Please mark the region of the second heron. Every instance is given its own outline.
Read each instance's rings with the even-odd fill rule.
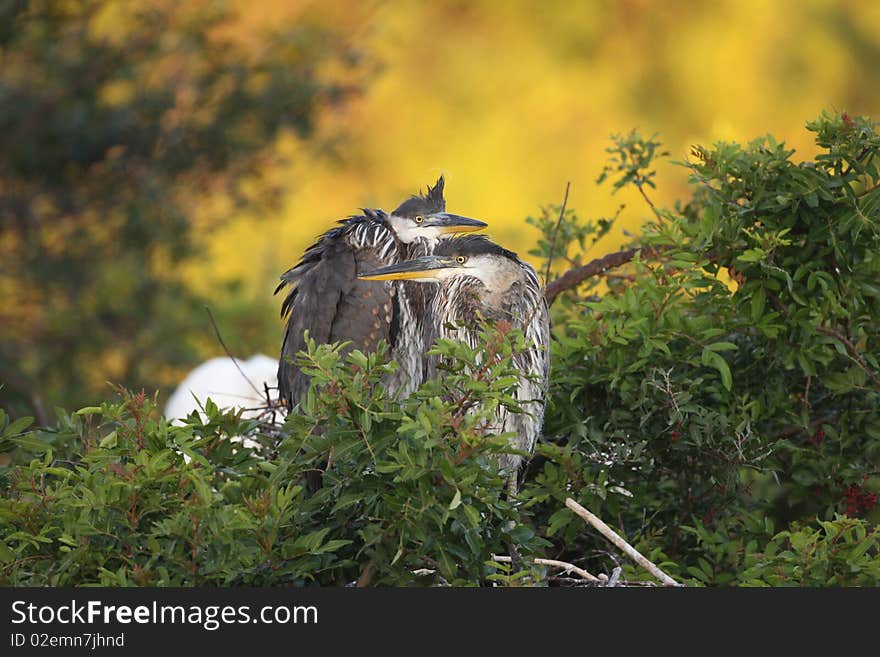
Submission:
[[[480,320],[485,319],[494,322],[505,321],[522,332],[526,340],[526,349],[514,354],[514,365],[520,374],[515,396],[523,412],[500,408],[489,430],[494,433],[513,432],[512,446],[531,455],[542,428],[550,364],[549,355],[550,329],[549,311],[535,270],[515,254],[482,236],[465,236],[442,241],[431,254],[364,273],[359,277],[365,280],[409,280],[424,283],[439,283],[439,288],[432,298],[424,343],[430,346],[437,337],[456,339],[475,349],[480,346]],[[517,491],[517,473],[524,458],[515,454],[504,454],[499,465],[507,472],[510,492]]]

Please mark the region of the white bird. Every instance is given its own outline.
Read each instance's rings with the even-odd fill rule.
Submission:
[[[257,354],[245,360],[218,357],[207,360],[192,370],[179,385],[169,399],[163,411],[166,419],[179,425],[184,425],[186,416],[197,410],[204,421],[206,417],[202,409],[208,397],[222,410],[242,410],[242,418],[256,418],[261,414],[266,403],[265,393],[266,385],[272,390],[277,388],[278,360],[262,354]],[[245,439],[242,443],[248,447],[257,447],[255,442]],[[232,440],[241,440],[239,436]]]

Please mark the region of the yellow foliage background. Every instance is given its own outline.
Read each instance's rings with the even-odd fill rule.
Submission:
[[[349,2],[242,1],[237,35],[259,47],[259,30],[288,21],[317,21],[380,63],[356,102],[324,112],[313,140],[280,139],[276,147],[288,162],[271,176],[288,182],[281,212],[264,220],[245,215],[208,237],[208,257],[184,270],[187,281],[209,297],[229,281],[241,281],[243,294],[262,299],[272,294],[278,275],[297,261],[305,248],[332,223],[364,206],[390,208],[445,173],[449,209],[490,222],[490,236],[524,255],[537,236],[522,220],[547,203],[560,203],[567,180],[572,184],[569,204],[583,217],[611,216],[622,202],[627,206],[614,232],[593,249],[597,257],[624,242],[622,229],[637,230],[648,210],[640,200],[593,184],[603,165],[609,134],[637,128],[645,136],[657,133],[674,160],[684,160],[692,144],[729,140],[747,141],[769,132],[797,150],[796,158],[813,153],[811,138],[802,125],[824,108],[880,116],[880,3],[825,0],[601,1]],[[656,202],[668,203],[687,194],[686,171],[666,161],[658,166]],[[330,149],[313,146],[339,137],[338,147]],[[274,354],[277,344],[254,345]]]

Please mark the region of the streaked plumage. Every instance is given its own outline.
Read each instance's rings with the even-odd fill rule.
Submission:
[[[514,364],[521,374],[518,384],[516,397],[525,413],[515,413],[503,408],[499,410],[490,429],[493,433],[515,431],[514,447],[531,454],[541,431],[549,374],[550,321],[548,308],[535,270],[516,255],[482,236],[466,236],[441,242],[432,254],[365,273],[363,277],[370,280],[409,280],[417,282],[439,282],[439,287],[431,302],[429,329],[424,341],[430,345],[438,337],[455,339],[475,348],[479,346],[479,319],[483,318],[496,322],[503,320],[522,331],[527,341],[528,349],[514,355]],[[512,489],[516,488],[516,473],[524,460],[518,455],[504,455],[499,463],[511,475]],[[429,376],[436,372],[436,364],[429,361]]]
[[[341,221],[308,249],[299,263],[283,274],[276,293],[287,286],[292,287],[282,305],[282,317],[288,316],[279,364],[278,379],[280,398],[290,407],[296,405],[309,388],[309,378],[290,360],[305,347],[304,331],[319,343],[351,341],[347,349],[374,351],[381,339],[388,342],[401,367],[387,384],[390,390],[406,395],[421,383],[423,372],[422,356],[424,331],[421,323],[432,291],[399,282],[380,284],[359,280],[357,273],[430,253],[443,235],[482,229],[485,223],[445,212],[444,181],[442,177],[425,194],[411,197],[389,214],[381,210],[369,210]]]

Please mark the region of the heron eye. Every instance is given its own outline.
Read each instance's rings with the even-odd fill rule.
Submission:
[[[456,256],[456,260],[459,264],[463,264],[466,262],[467,258],[463,256],[458,256],[457,258]]]
[[[423,216],[419,215],[415,217],[414,221],[418,224],[422,223],[424,219],[423,220]]]

